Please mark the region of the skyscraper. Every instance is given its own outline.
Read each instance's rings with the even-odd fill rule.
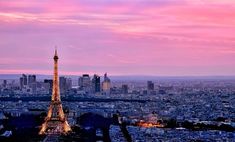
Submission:
[[[70,78],[66,78],[66,91],[70,90],[72,87],[72,79]]]
[[[99,76],[95,74],[92,79],[92,89],[94,93],[96,93],[100,92],[100,77]]]
[[[66,88],[66,78],[64,77],[59,77],[59,81],[60,93],[63,94],[67,91]]]
[[[59,85],[58,72],[58,59],[57,51],[55,51],[54,60],[54,68],[53,87],[53,91],[50,106],[48,111],[47,116],[45,119],[45,121],[42,125],[42,127],[39,133],[40,134],[57,134],[66,133],[69,131],[71,131],[71,129],[68,123],[64,113],[63,110],[60,95]]]
[[[28,86],[32,89],[32,93],[35,94],[36,93],[37,85],[36,79],[36,75],[28,75]]]
[[[22,77],[20,77],[20,85],[21,89],[25,86],[27,86],[28,85],[27,80],[27,75],[23,74],[22,73]]]
[[[23,84],[23,77],[20,77],[20,88],[22,89],[24,85]]]
[[[28,75],[28,83],[29,85],[35,83],[36,83],[36,75]]]
[[[147,94],[153,95],[157,93],[156,92],[154,89],[154,83],[151,81],[147,81]]]
[[[111,85],[111,81],[108,77],[106,72],[104,75],[104,81],[102,83],[102,89],[103,93],[108,94],[110,94]]]
[[[3,85],[2,83],[3,88],[6,88],[7,86],[7,80],[3,80]]]
[[[89,74],[83,74],[82,77],[79,78],[79,85],[82,90],[86,92],[90,92],[91,90],[91,80]]]
[[[48,83],[49,85],[49,92],[52,93],[53,81],[52,79],[46,79],[45,78],[44,83]]]
[[[128,92],[128,85],[124,84],[123,86],[122,84],[122,92],[123,94],[127,94]]]
[[[24,74],[22,75],[23,79],[23,85],[28,85],[27,80],[27,75]]]
[[[153,91],[154,89],[154,83],[151,81],[147,81],[147,90],[149,91]]]
[[[65,94],[68,90],[72,88],[72,80],[69,78],[67,78],[63,76],[62,76],[60,77],[59,78],[60,92],[61,94]]]

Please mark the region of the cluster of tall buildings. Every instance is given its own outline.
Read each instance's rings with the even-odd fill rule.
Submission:
[[[40,94],[51,93],[52,91],[53,84],[53,80],[51,79],[45,79],[42,81],[37,81],[36,75],[30,75],[22,74],[22,75],[19,80],[19,86],[22,93]],[[63,95],[65,93],[72,88],[72,80],[69,78],[63,77],[63,76],[59,78],[60,84],[60,91]]]
[[[110,94],[111,92],[111,81],[109,77],[108,78],[107,73],[105,73],[103,78],[101,79],[100,75],[94,74],[95,75],[91,76],[88,74],[84,74],[78,78],[78,86],[77,88],[71,87],[73,86],[73,82],[71,78],[63,76],[60,76],[59,79],[60,92],[62,95],[67,93],[72,90],[81,91],[85,93],[86,94],[94,94],[98,93],[105,94]],[[22,93],[39,94],[43,94],[52,93],[53,81],[52,79],[37,80],[37,79],[36,75],[30,75],[22,74],[22,75],[19,80],[19,88]],[[2,87],[7,86],[7,81],[4,82],[6,83],[3,82]]]
[[[77,78],[64,76],[60,76],[59,79],[59,83],[60,91],[61,95],[73,95],[77,94],[84,95],[101,94],[105,95],[114,94],[133,94],[153,95],[158,93],[161,94],[165,94],[166,89],[160,86],[155,87],[155,85],[153,81],[148,81],[146,82],[146,86],[143,88],[138,88],[133,87],[133,85],[129,87],[130,84],[128,83],[123,84],[123,82],[118,82],[116,81],[112,83],[110,79],[107,74],[106,72],[103,77],[96,74],[92,75],[92,76],[88,74],[84,74]],[[9,94],[22,94],[29,95],[33,94],[38,95],[44,95],[51,94],[52,92],[53,84],[53,80],[51,79],[43,79],[39,76],[38,79],[36,75],[30,75],[22,74],[17,82],[17,80],[2,80],[1,82],[0,89],[0,93]]]
[[[23,74],[21,78],[20,76],[20,89],[23,90],[24,90],[24,89],[33,93],[36,93],[37,89],[37,86],[36,75],[27,75]]]
[[[108,78],[107,73],[105,73],[104,78],[104,79],[101,84],[101,78],[100,76],[96,74],[91,78],[89,75],[90,74],[83,74],[80,78],[79,76],[78,83],[79,89],[86,92],[87,93],[99,93],[101,92],[106,94],[110,94],[111,88],[111,80]]]

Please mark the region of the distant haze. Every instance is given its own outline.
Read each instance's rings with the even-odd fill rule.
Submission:
[[[151,76],[137,75],[134,75],[130,76],[108,76],[110,77],[112,81],[145,81],[150,80],[154,81],[169,80],[235,80],[235,76]],[[0,74],[0,80],[5,80],[3,79],[10,80],[19,80],[19,79],[21,76],[21,74]],[[37,80],[52,79],[52,75],[44,75],[36,74]],[[67,77],[72,78],[73,81],[77,81],[79,76],[64,76]],[[91,79],[93,76],[93,74],[90,74]],[[100,75],[101,76],[101,80],[104,78],[102,77],[104,76]],[[60,75],[63,76],[65,75]]]

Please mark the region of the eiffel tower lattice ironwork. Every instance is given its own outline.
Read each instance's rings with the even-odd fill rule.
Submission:
[[[69,132],[67,131],[71,131],[71,129],[66,119],[65,115],[63,111],[62,105],[60,97],[59,85],[58,74],[58,59],[57,50],[55,50],[54,61],[54,68],[53,85],[53,89],[51,101],[48,111],[47,116],[45,119],[45,122],[43,123],[40,131],[39,134],[63,134]]]

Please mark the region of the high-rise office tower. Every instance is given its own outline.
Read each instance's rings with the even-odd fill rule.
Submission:
[[[83,74],[82,77],[79,78],[79,85],[82,90],[86,92],[90,92],[91,90],[91,80],[89,74]]]
[[[67,91],[66,86],[66,78],[64,77],[59,77],[59,81],[60,93],[63,94]]]
[[[82,76],[78,78],[78,85],[81,89],[83,86],[83,80]]]
[[[44,83],[48,83],[49,85],[49,92],[52,93],[53,81],[52,79],[46,79],[45,78]]]
[[[147,90],[149,91],[153,91],[154,89],[154,83],[151,81],[147,81]]]
[[[37,85],[36,79],[36,75],[28,75],[28,86],[32,89],[32,93],[35,94],[36,93]]]
[[[85,87],[90,87],[91,83],[91,80],[89,75],[87,74],[85,74],[81,77],[83,78],[82,81],[82,86]]]
[[[100,77],[99,76],[95,74],[92,79],[92,90],[95,94],[96,93],[100,92]]]
[[[62,76],[60,77],[59,78],[60,92],[61,94],[65,94],[66,92],[72,88],[72,80],[69,78],[67,78],[63,76]]]
[[[7,80],[3,80],[3,85],[2,83],[3,88],[6,88],[7,86]]]
[[[106,72],[104,75],[104,81],[102,83],[102,91],[106,94],[110,94],[111,85],[111,81],[108,77]]]
[[[122,84],[122,92],[123,94],[127,94],[128,92],[128,85],[124,84],[123,86]]]
[[[20,77],[20,88],[22,89],[24,85],[23,84],[23,77]]]
[[[23,82],[24,87],[25,86],[28,85],[27,76],[28,75],[22,74]]]
[[[36,83],[36,75],[28,75],[28,83],[29,85],[33,83]]]
[[[28,75],[22,74],[22,77],[20,77],[20,87],[21,89],[26,86],[28,85],[28,81],[27,76]]]
[[[70,78],[66,78],[66,91],[70,90],[72,87],[72,79]]]

